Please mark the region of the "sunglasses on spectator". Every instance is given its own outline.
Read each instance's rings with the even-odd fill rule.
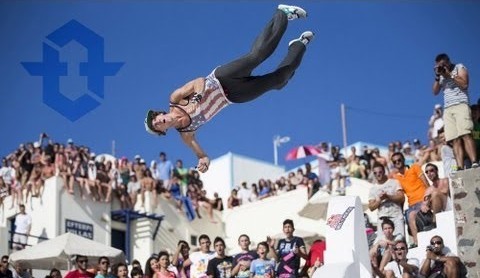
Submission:
[[[382,171],[374,171],[374,173],[373,171],[374,175],[382,175],[385,173]]]
[[[403,162],[401,159],[396,159],[398,160],[392,160],[392,161],[395,165],[396,163]]]
[[[440,240],[436,240],[438,241],[431,241],[430,244],[433,245],[441,245],[444,243]]]
[[[436,170],[434,169],[426,169],[425,172],[428,173],[432,172],[436,172]]]
[[[406,247],[394,247],[396,248],[392,248],[396,251],[400,251],[401,250],[405,251],[406,249]]]
[[[99,264],[110,264],[109,261],[103,261]]]

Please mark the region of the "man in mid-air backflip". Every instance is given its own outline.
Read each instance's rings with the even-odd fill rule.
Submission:
[[[201,172],[207,172],[210,162],[208,157],[195,138],[195,133],[197,129],[212,118],[222,109],[232,103],[241,103],[250,101],[270,90],[283,88],[288,82],[300,64],[307,45],[314,37],[313,31],[306,31],[297,39],[290,41],[287,55],[274,72],[259,76],[250,76],[253,70],[273,53],[282,37],[287,27],[288,20],[293,20],[299,18],[304,18],[308,15],[305,10],[297,6],[279,5],[273,17],[255,41],[249,53],[238,59],[216,68],[205,78],[201,77],[193,80],[173,92],[170,96],[170,112],[148,110],[145,120],[145,127],[148,132],[159,135],[165,135],[168,128],[176,128],[185,144],[192,149],[199,159],[197,169]]]

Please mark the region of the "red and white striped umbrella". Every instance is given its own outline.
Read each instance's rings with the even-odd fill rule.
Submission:
[[[320,154],[321,152],[319,149],[314,146],[308,145],[304,145],[295,148],[289,151],[286,156],[286,160],[292,160],[304,158],[308,156]]]

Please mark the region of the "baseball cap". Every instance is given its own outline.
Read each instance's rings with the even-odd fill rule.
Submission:
[[[436,104],[434,108],[437,109],[441,109],[442,107],[442,105],[440,104]]]
[[[148,110],[147,113],[144,123],[146,131],[154,135],[166,135],[166,132],[158,131],[153,127],[153,123],[152,122],[154,117],[159,113],[166,113],[162,111],[160,111]]]
[[[413,140],[414,145],[415,144],[420,144],[420,140],[416,138]]]
[[[67,143],[72,144],[74,142],[73,139],[69,138],[67,141]]]
[[[139,163],[141,164],[145,164],[146,163],[144,159],[140,159]]]
[[[137,154],[137,155],[134,156],[134,159],[140,159],[141,157],[141,156]]]
[[[410,143],[406,142],[407,143],[403,144],[403,149],[410,148],[411,148]]]
[[[37,141],[33,143],[34,148],[39,148],[40,147],[40,143]]]

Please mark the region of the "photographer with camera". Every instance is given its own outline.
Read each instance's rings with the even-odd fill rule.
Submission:
[[[444,123],[446,141],[452,141],[456,161],[459,170],[463,170],[464,166],[464,156],[466,152],[472,167],[479,167],[476,154],[475,143],[472,136],[473,125],[469,103],[469,96],[468,91],[469,81],[468,72],[465,66],[460,63],[456,64],[452,64],[447,54],[443,53],[436,56],[434,71],[436,76],[432,88],[434,95],[437,95],[442,89],[444,94]]]
[[[440,277],[451,278],[455,278],[460,277],[459,274],[460,259],[452,253],[444,245],[443,240],[440,236],[436,235],[431,238],[429,247],[427,245],[426,256],[421,265],[420,272],[423,276],[430,278]]]

